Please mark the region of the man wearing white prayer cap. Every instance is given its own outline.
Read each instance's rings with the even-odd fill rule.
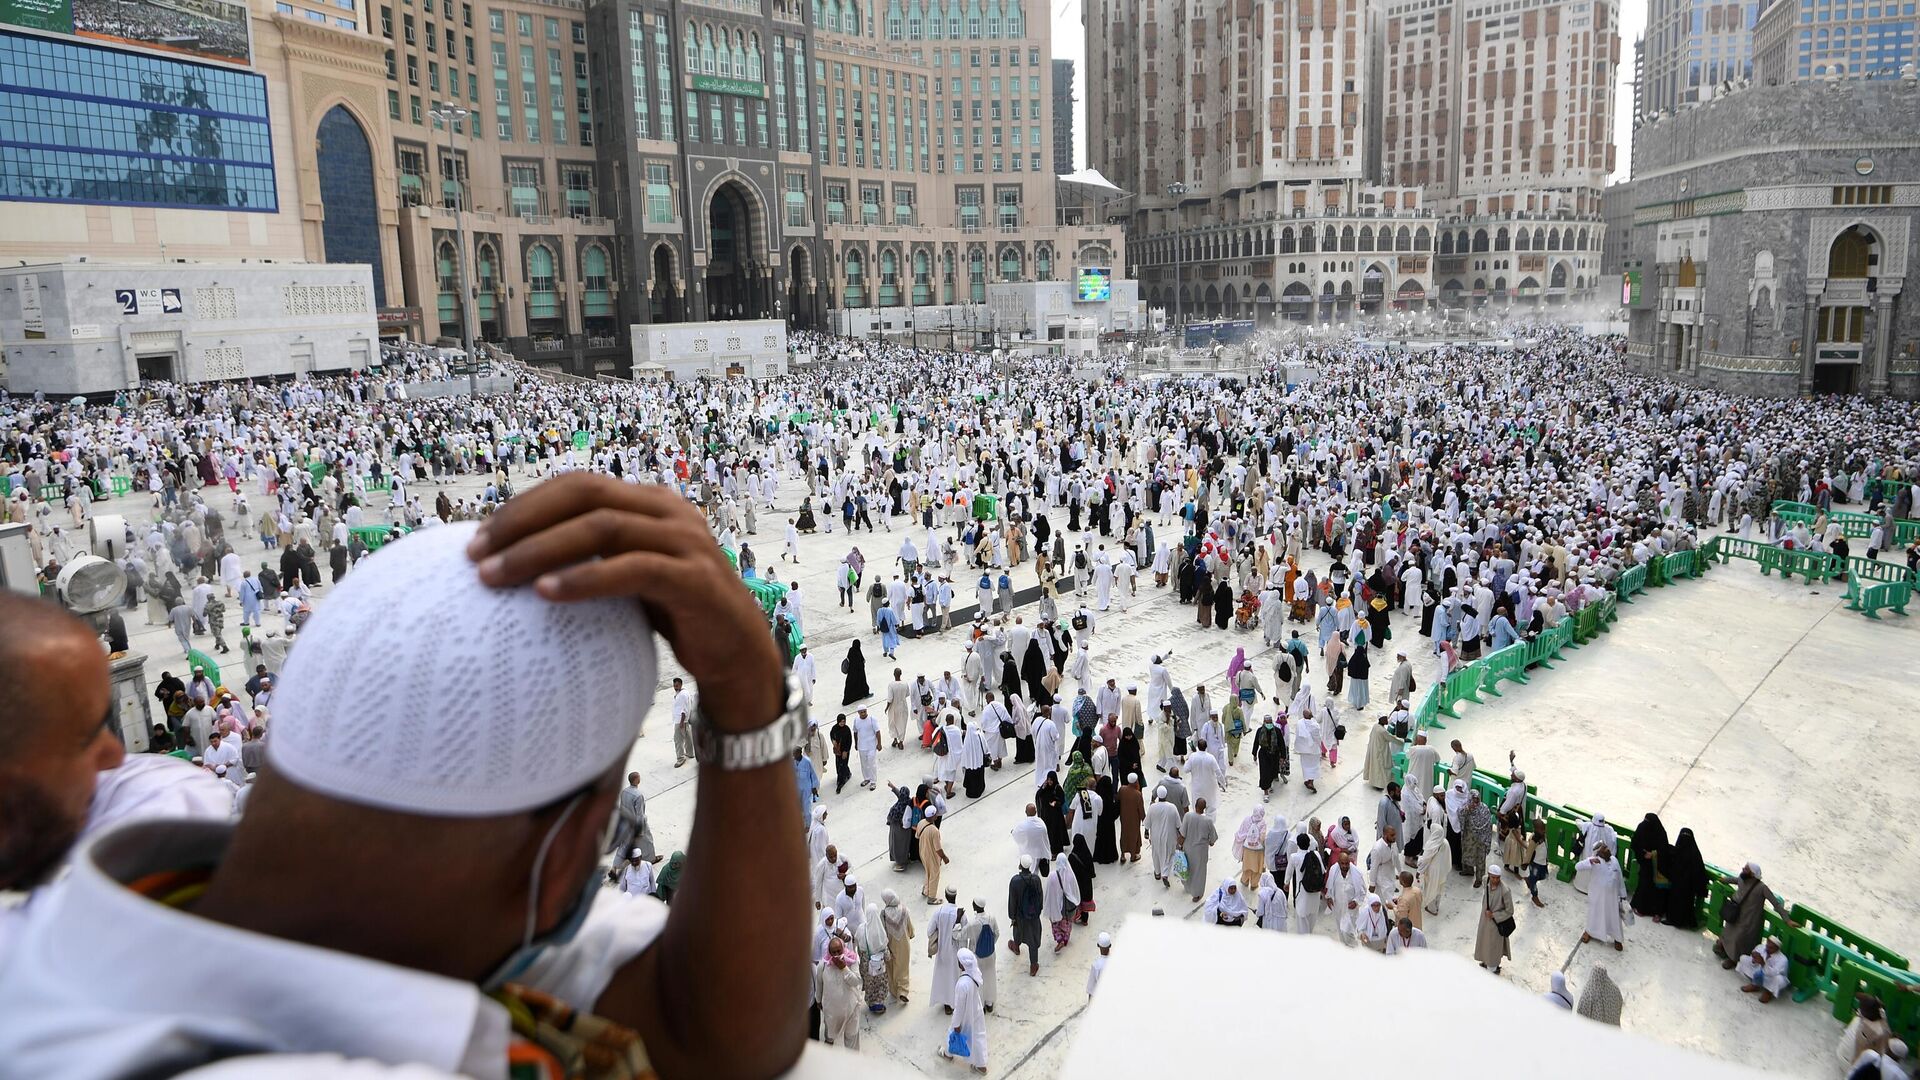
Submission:
[[[633,1070],[662,1076],[773,1075],[793,1065],[804,1042],[809,984],[804,920],[723,918],[718,898],[753,893],[768,910],[805,911],[805,856],[787,757],[801,730],[760,610],[711,539],[699,512],[669,489],[580,472],[546,482],[506,503],[486,524],[433,527],[381,548],[335,588],[284,665],[268,762],[240,822],[134,821],[95,837],[75,854],[73,872],[0,971],[0,1055],[10,1073],[51,1078],[187,1074],[219,1058],[247,1055],[249,1075],[304,1076],[386,1066],[412,1077],[507,1077],[509,1057],[569,1052],[540,1027],[517,1030],[498,994],[539,1017],[557,1005],[604,1019],[609,1050]],[[700,771],[694,829],[672,907],[599,889],[599,861],[625,761],[655,689],[654,625],[701,688]],[[395,709],[365,710],[344,689],[375,683]],[[756,1039],[718,1038],[742,1014],[756,1017]]]

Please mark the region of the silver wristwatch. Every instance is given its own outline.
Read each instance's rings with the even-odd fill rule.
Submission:
[[[760,729],[741,733],[722,732],[715,728],[697,704],[692,716],[692,737],[696,760],[703,766],[715,767],[723,771],[747,771],[759,769],[787,759],[807,736],[808,716],[804,695],[798,680],[788,673],[783,677],[784,691],[783,708],[780,714]]]

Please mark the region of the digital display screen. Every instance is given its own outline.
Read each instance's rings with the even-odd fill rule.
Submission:
[[[1080,269],[1077,279],[1076,299],[1080,302],[1107,301],[1111,300],[1111,268],[1088,267]]]
[[[227,0],[0,0],[0,23],[241,64],[251,63],[250,23],[248,5]]]

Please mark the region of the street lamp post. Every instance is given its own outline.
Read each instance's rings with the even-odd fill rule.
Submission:
[[[446,131],[449,162],[455,174],[456,269],[460,300],[459,310],[461,342],[468,368],[470,396],[477,396],[477,360],[474,350],[470,311],[473,301],[468,281],[466,260],[467,238],[465,223],[465,195],[466,181],[454,148],[454,124],[471,117],[471,109],[441,102],[428,114]]]
[[[1182,314],[1181,292],[1182,276],[1182,247],[1178,229],[1178,204],[1176,200],[1175,209],[1176,213],[1173,243],[1176,276],[1174,295],[1174,331],[1177,336],[1181,334],[1180,325]],[[1188,188],[1183,182],[1176,181],[1168,185],[1167,193],[1170,198],[1177,200],[1187,192]]]

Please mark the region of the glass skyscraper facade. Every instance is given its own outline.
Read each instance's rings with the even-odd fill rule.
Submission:
[[[278,211],[265,78],[248,72],[0,30],[0,199],[268,212]]]

